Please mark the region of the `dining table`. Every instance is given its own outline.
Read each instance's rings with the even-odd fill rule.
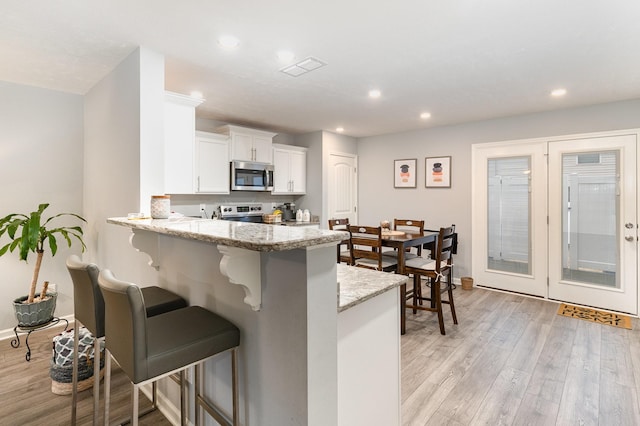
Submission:
[[[421,233],[417,232],[407,232],[390,230],[382,232],[382,246],[389,247],[396,249],[397,253],[397,263],[398,265],[396,273],[405,275],[405,254],[407,249],[413,247],[421,247],[425,245],[432,245],[436,242],[438,235],[438,231],[425,231]],[[406,310],[404,307],[406,296],[406,283],[400,286],[401,319],[400,317],[401,330],[401,334],[405,335],[405,320]]]

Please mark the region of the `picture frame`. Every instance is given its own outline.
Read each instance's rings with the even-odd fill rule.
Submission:
[[[442,157],[429,157],[425,158],[425,186],[428,188],[451,188],[451,156],[444,156]]]
[[[399,159],[394,161],[394,188],[416,188],[417,163],[417,159]]]

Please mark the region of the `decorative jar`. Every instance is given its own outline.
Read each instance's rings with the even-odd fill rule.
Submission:
[[[170,212],[170,195],[152,195],[151,198],[151,217],[154,219],[168,219]]]

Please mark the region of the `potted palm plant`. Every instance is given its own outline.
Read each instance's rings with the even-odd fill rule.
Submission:
[[[56,236],[61,236],[70,248],[74,238],[81,244],[83,253],[86,248],[83,238],[83,232],[81,226],[64,226],[54,227],[51,223],[54,219],[65,216],[71,216],[85,223],[85,218],[73,213],[63,213],[52,216],[46,219],[42,218],[44,210],[50,205],[47,203],[39,205],[37,210],[28,214],[12,213],[0,219],[0,239],[6,234],[11,241],[0,248],[0,257],[9,252],[18,251],[19,259],[27,262],[30,253],[35,253],[36,259],[31,283],[28,295],[14,300],[13,304],[19,326],[26,327],[31,327],[47,323],[52,319],[55,308],[57,293],[47,293],[48,282],[45,280],[41,293],[36,297],[36,289],[43,256],[47,246],[54,257],[58,249],[58,241]]]

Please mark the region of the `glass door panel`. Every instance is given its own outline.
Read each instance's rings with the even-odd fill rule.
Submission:
[[[487,178],[488,208],[487,220],[488,236],[487,240],[488,246],[487,269],[492,270],[531,275],[530,212],[530,160],[528,156],[523,157],[498,158],[488,159],[488,174]]]
[[[619,220],[619,198],[616,190],[619,173],[619,160],[617,151],[604,151],[602,152],[576,153],[563,153],[562,166],[563,210],[562,214],[563,222],[562,279],[565,280],[620,288],[617,271],[619,262],[618,237],[617,232]]]

